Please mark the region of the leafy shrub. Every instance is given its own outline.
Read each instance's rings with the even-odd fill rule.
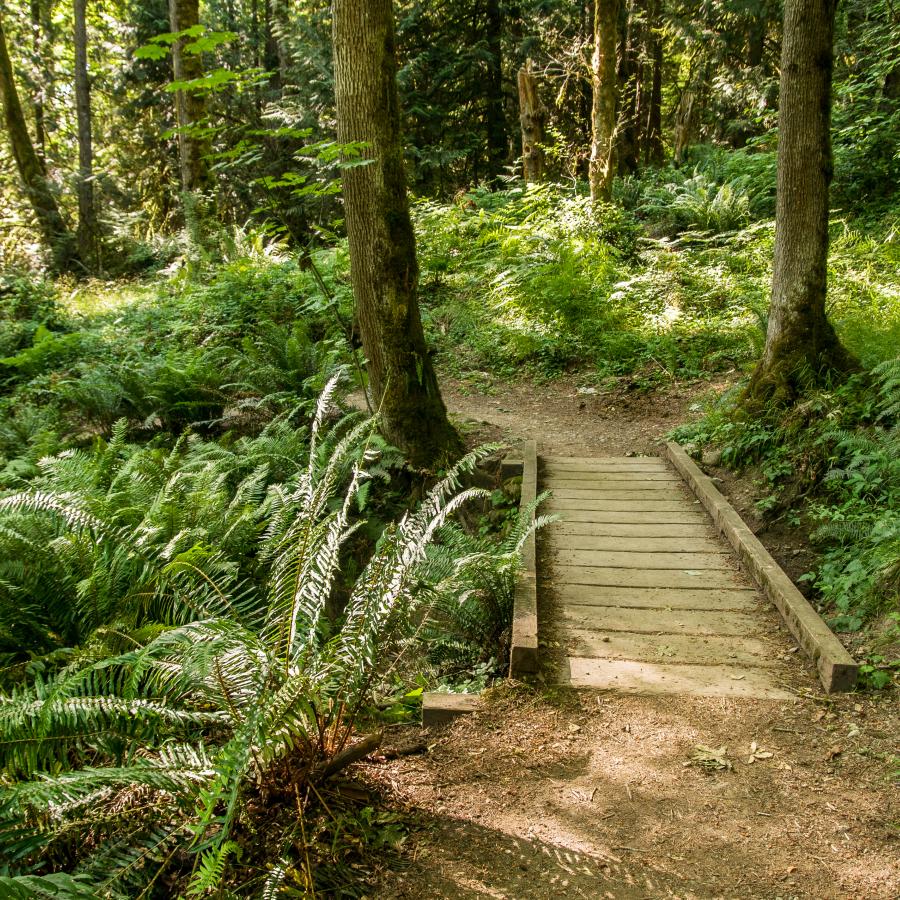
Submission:
[[[46,335],[51,331],[59,331],[66,328],[67,322],[58,304],[55,290],[51,284],[28,276],[11,273],[0,274],[0,359],[13,356],[31,345],[39,332]],[[0,363],[0,384],[2,384],[6,373]]]
[[[109,487],[92,507],[69,489],[83,482],[84,460],[71,456],[55,462],[58,493],[38,491],[4,499],[1,507],[18,522],[49,516],[61,523],[52,553],[73,563],[85,553],[104,560],[89,580],[123,584],[132,602],[154,612],[141,631],[131,631],[119,652],[108,658],[109,645],[86,649],[57,675],[35,677],[2,697],[0,754],[6,771],[20,778],[0,787],[3,850],[20,880],[78,861],[79,884],[123,896],[149,889],[156,879],[188,881],[188,896],[219,889],[238,866],[273,890],[286,876],[300,825],[295,815],[272,821],[279,803],[302,812],[315,784],[338,767],[363,712],[389,684],[391,664],[408,642],[430,592],[418,590],[428,579],[427,548],[452,513],[480,490],[460,490],[459,477],[493,447],[468,455],[428,492],[419,507],[386,529],[371,557],[351,586],[341,615],[334,614],[330,603],[340,578],[342,549],[360,526],[351,518],[371,471],[373,422],[346,420],[338,425],[326,450],[321,434],[335,382],[322,395],[309,435],[307,460],[286,482],[265,486],[264,470],[257,467],[231,491],[199,461],[172,473],[143,518],[134,522],[133,504],[119,496],[136,477],[123,478],[121,430],[89,468],[93,481]],[[203,523],[167,520],[179,516],[199,480],[204,498],[224,516],[214,536]],[[244,548],[258,541],[256,574],[232,563],[229,540]],[[253,838],[264,820],[269,833],[264,843]],[[146,460],[171,472],[170,459]],[[210,447],[200,457],[215,460],[219,453]],[[95,510],[112,506],[102,518]]]

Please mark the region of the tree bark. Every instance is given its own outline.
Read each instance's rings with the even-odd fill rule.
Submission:
[[[594,23],[594,51],[592,59],[592,144],[589,171],[591,198],[593,202],[607,201],[611,198],[616,121],[616,104],[618,91],[616,65],[616,51],[619,13],[621,0],[596,0]]]
[[[526,183],[538,183],[544,180],[545,162],[542,145],[544,140],[544,128],[547,112],[540,99],[537,88],[537,82],[532,71],[531,60],[527,60],[525,66],[518,71],[518,86],[522,140],[523,175]]]
[[[44,88],[43,84],[35,89],[33,100],[36,150],[39,158],[46,171],[46,133],[44,109]],[[46,75],[43,64],[43,26],[41,0],[30,0],[30,10],[32,33],[32,50],[36,65],[43,76]]]
[[[781,65],[775,248],[771,297],[765,350],[750,383],[749,396],[752,400],[791,404],[811,385],[825,381],[832,373],[847,372],[854,363],[839,341],[826,315],[829,191],[833,171],[830,128],[834,21],[837,0],[786,0]]]
[[[35,150],[29,134],[15,83],[2,20],[0,18],[0,96],[6,130],[17,168],[44,242],[51,252],[53,268],[57,271],[70,271],[78,264],[74,238],[63,219],[46,177],[44,165]]]
[[[351,166],[343,172],[343,193],[356,312],[374,405],[380,412],[384,436],[405,452],[412,466],[434,469],[461,449],[459,438],[449,422],[425,342],[417,298],[418,269],[414,236],[409,211],[400,127],[395,34],[391,0],[333,0],[333,41],[338,140],[343,143],[366,142],[363,156],[367,164]]]
[[[504,110],[502,75],[503,62],[502,51],[502,39],[503,17],[499,0],[487,0],[486,16],[488,52],[489,57],[485,93],[487,102],[486,121],[488,156],[488,173],[491,181],[495,181],[502,171],[505,160],[508,141]]]
[[[80,258],[87,268],[95,269],[98,261],[98,241],[99,231],[95,205],[93,171],[92,128],[90,98],[90,87],[87,65],[87,41],[86,14],[87,0],[74,0],[74,73],[79,159],[79,167],[77,188],[79,217],[77,232],[77,239]]]
[[[632,174],[638,169],[640,146],[640,112],[643,81],[642,62],[639,51],[641,26],[637,15],[638,3],[634,0],[629,0],[627,7],[620,14],[621,40],[618,64],[619,94],[619,109],[617,117],[616,142],[615,154],[619,173],[623,175]]]
[[[649,11],[649,20],[647,28],[649,57],[652,68],[650,93],[647,114],[644,149],[646,162],[658,165],[664,162],[664,149],[662,137],[662,84],[663,44],[661,32],[661,0],[651,0]]]
[[[180,169],[183,192],[189,193],[201,191],[208,187],[208,169],[206,158],[209,143],[195,132],[205,120],[205,103],[202,96],[191,90],[178,90],[175,95]],[[201,54],[185,52],[184,47],[191,39],[181,38],[174,43],[172,50],[174,80],[178,82],[189,81],[201,78],[203,74]],[[169,0],[170,24],[172,32],[178,33],[199,24],[199,0]]]

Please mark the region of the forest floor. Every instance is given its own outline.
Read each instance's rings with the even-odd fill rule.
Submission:
[[[824,696],[807,663],[796,666],[795,701],[772,701],[692,697],[642,697],[555,688],[547,684],[499,686],[486,694],[477,713],[427,737],[429,753],[366,766],[372,778],[383,785],[390,803],[414,824],[397,864],[382,872],[370,896],[381,898],[663,898],[892,898],[900,896],[900,810],[897,781],[900,710],[892,693]],[[470,440],[535,438],[544,452],[582,456],[656,452],[667,430],[700,414],[704,398],[727,389],[730,379],[675,385],[647,395],[624,388],[595,393],[569,377],[541,385],[526,381],[513,384],[480,375],[443,383],[446,401]],[[803,547],[769,535],[770,548],[796,572],[802,569]],[[753,487],[734,479],[724,487],[748,503]]]

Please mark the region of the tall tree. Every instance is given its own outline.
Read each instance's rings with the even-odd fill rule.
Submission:
[[[772,287],[765,351],[749,385],[752,399],[791,403],[803,392],[803,388],[834,371],[845,371],[853,365],[826,316],[829,192],[833,171],[830,127],[834,24],[837,0],[785,0],[781,70],[775,243]]]
[[[640,51],[642,38],[642,10],[637,0],[627,0],[620,12],[619,25],[619,35],[620,39],[617,66],[619,94],[615,149],[617,167],[620,174],[633,174],[638,168],[641,138],[641,112],[644,105],[643,88],[643,59]]]
[[[647,51],[651,67],[650,88],[646,114],[644,147],[645,161],[659,165],[664,161],[664,149],[662,137],[662,87],[663,43],[661,31],[661,0],[650,0],[648,15],[649,19],[645,31],[647,38]]]
[[[98,244],[99,230],[96,211],[93,172],[92,123],[91,115],[90,88],[87,64],[87,39],[86,16],[87,0],[74,0],[74,74],[79,164],[77,189],[79,215],[77,233],[79,255],[85,265],[92,268],[99,262]]]
[[[208,186],[207,143],[199,133],[206,115],[205,104],[202,94],[195,90],[176,90],[176,119],[178,127],[178,146],[182,187],[185,192],[190,193],[203,190]],[[203,74],[202,59],[200,53],[192,53],[185,49],[191,42],[191,38],[180,38],[174,44],[172,53],[174,82],[180,83],[201,78]],[[172,32],[180,33],[199,24],[199,0],[169,0],[170,24]]]
[[[375,405],[380,408],[385,436],[405,452],[413,465],[431,468],[460,449],[459,439],[449,422],[423,334],[417,295],[418,271],[415,242],[409,211],[400,127],[394,21],[391,0],[333,0],[333,41],[338,140],[343,143],[364,142],[364,163],[344,170],[343,191],[356,314]]]
[[[517,76],[522,144],[523,175],[526,183],[538,183],[544,180],[545,161],[543,148],[544,136],[544,126],[548,112],[541,101],[532,67],[532,62],[529,58],[523,67],[519,69]]]
[[[503,14],[499,0],[486,0],[487,50],[488,50],[487,75],[484,87],[487,102],[485,122],[486,127],[488,158],[488,170],[490,179],[494,181],[501,172],[507,154],[508,142],[504,110],[502,37],[503,29]]]
[[[592,59],[592,84],[593,90],[592,113],[592,141],[589,175],[592,202],[609,201],[611,195],[616,124],[617,87],[616,52],[619,16],[621,0],[595,0],[594,23],[594,49]]]
[[[32,34],[32,50],[36,67],[43,72],[43,21],[41,0],[30,0],[30,10]],[[44,85],[40,84],[34,92],[33,107],[34,105],[35,137],[36,149],[42,163],[45,163],[46,145],[46,134],[44,116]]]
[[[0,17],[0,97],[6,130],[18,171],[44,242],[51,251],[53,267],[58,271],[70,271],[77,263],[74,237],[63,219],[47,179],[44,165],[35,150],[26,123],[16,86],[2,21]]]

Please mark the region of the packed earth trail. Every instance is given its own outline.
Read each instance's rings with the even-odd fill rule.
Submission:
[[[399,860],[381,875],[370,896],[382,898],[685,898],[847,898],[885,900],[900,895],[900,848],[896,776],[899,723],[896,699],[889,693],[826,694],[773,609],[755,611],[754,633],[741,652],[765,656],[777,675],[777,689],[703,697],[692,691],[650,695],[558,687],[558,658],[571,634],[542,636],[547,666],[531,684],[508,682],[486,692],[474,714],[424,736],[430,752],[366,766],[415,825]],[[648,397],[586,392],[570,379],[546,384],[485,384],[475,393],[469,384],[447,382],[446,401],[473,439],[537,440],[548,454],[589,457],[656,453],[667,430],[690,417],[711,385],[677,386]]]

